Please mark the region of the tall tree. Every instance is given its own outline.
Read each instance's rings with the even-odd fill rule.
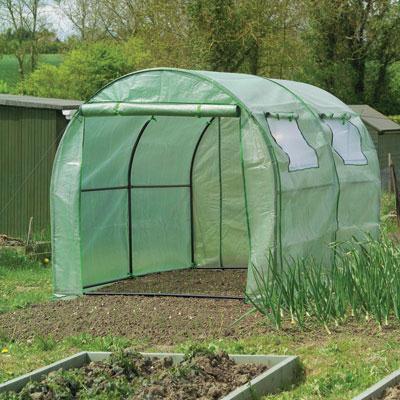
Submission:
[[[369,53],[369,57],[376,68],[376,73],[370,88],[371,93],[370,98],[371,103],[379,107],[381,105],[383,96],[389,85],[389,69],[395,62],[400,61],[400,2],[391,2],[386,4],[385,13],[385,17],[383,18],[376,16],[371,23],[373,29],[370,30],[374,33],[374,37],[370,38],[372,42]]]
[[[74,28],[77,32],[81,40],[86,41],[93,41],[102,37],[103,35],[103,30],[101,26],[101,21],[99,9],[101,2],[94,0],[56,0],[63,13],[64,13],[71,22]]]
[[[196,45],[194,49],[202,60],[198,60],[213,70],[220,71],[236,71],[242,60],[244,43],[240,39],[239,32],[242,20],[238,11],[238,2],[234,0],[194,0],[189,3],[189,11],[191,27],[191,36],[193,41]]]
[[[388,64],[399,54],[396,46],[398,42],[399,6],[399,0],[306,0],[309,18],[308,23],[309,30],[305,38],[312,51],[316,83],[333,92],[349,102],[364,102],[368,99],[366,87],[370,63],[375,60],[380,64],[377,82],[383,80],[386,75]]]
[[[36,68],[38,56],[38,34],[42,26],[42,22],[40,13],[40,9],[42,0],[0,0],[0,19],[7,30],[8,39],[6,44],[7,50],[13,52],[18,62],[20,77],[24,78],[26,74],[26,63],[29,59],[29,66],[31,71]]]

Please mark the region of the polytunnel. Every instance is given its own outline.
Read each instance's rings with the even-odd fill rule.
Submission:
[[[247,294],[255,290],[254,268],[266,272],[270,255],[284,267],[290,259],[310,256],[329,266],[335,261],[331,242],[367,234],[377,237],[379,229],[379,165],[373,144],[358,115],[332,95],[315,87],[295,82],[267,79],[251,75],[161,68],[136,72],[116,80],[102,89],[80,108],[68,127],[60,144],[54,164],[51,187],[51,207],[54,290],[56,295],[78,295],[116,281],[158,272],[192,268],[226,269],[247,268]]]

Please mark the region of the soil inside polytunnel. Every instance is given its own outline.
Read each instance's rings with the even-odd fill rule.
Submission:
[[[243,297],[246,285],[247,275],[247,270],[243,269],[185,269],[151,274],[122,281],[99,288],[97,291],[111,293],[159,293],[190,294],[198,294],[216,296],[239,296]]]

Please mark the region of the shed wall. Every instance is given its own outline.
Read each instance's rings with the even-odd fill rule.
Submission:
[[[49,200],[49,188],[53,159],[60,139],[67,123],[61,112],[57,110],[4,106],[0,106],[0,232],[14,237],[26,237],[30,218],[33,217],[33,230],[34,234],[48,237],[50,229]]]
[[[386,133],[382,135],[378,135],[378,145],[377,150],[380,164],[382,184],[382,188],[386,190],[388,189],[389,175],[388,160],[388,156],[390,152],[391,158],[395,166],[397,178],[400,179],[400,138],[399,134],[395,133]]]
[[[392,161],[395,165],[397,178],[400,179],[400,137],[398,133],[390,133],[378,134],[378,131],[374,128],[368,125],[366,125],[375,146],[378,155],[381,177],[382,190],[388,190],[389,180],[388,155],[391,154]]]

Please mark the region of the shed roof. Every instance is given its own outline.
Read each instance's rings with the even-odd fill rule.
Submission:
[[[381,134],[388,133],[400,133],[400,125],[396,123],[383,114],[368,105],[362,104],[364,105],[350,105],[350,108],[354,111],[359,114],[363,121],[365,123],[375,129]]]
[[[61,110],[76,109],[83,103],[78,100],[70,100],[38,97],[19,95],[4,94],[0,94],[0,106],[9,106],[20,107],[33,108],[52,109]]]

